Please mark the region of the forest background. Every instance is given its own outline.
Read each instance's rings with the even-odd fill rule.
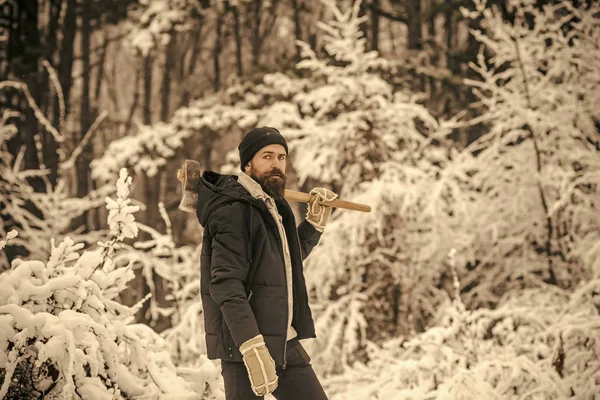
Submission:
[[[244,132],[257,125],[278,127],[290,142],[290,187],[307,192],[314,186],[328,186],[343,198],[372,205],[370,214],[336,210],[318,247],[304,265],[319,336],[305,345],[331,399],[520,398],[592,398],[600,392],[600,222],[598,185],[600,181],[600,6],[593,1],[288,0],[34,0],[1,0],[0,5],[0,216],[0,398],[223,398],[219,367],[205,358],[202,311],[198,295],[201,227],[194,216],[177,210],[182,190],[175,176],[184,159],[198,159],[204,168],[230,173],[238,169],[236,147]],[[298,219],[303,217],[305,206],[294,204]]]

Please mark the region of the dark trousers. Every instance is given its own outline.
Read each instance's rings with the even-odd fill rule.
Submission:
[[[272,394],[278,400],[327,400],[327,397],[310,363],[310,358],[298,339],[288,340],[286,354],[287,365],[285,370],[280,367],[277,368],[278,382],[278,387]],[[221,362],[224,383],[226,400],[247,400],[265,399],[255,395],[252,391],[247,371],[243,362],[222,361]]]

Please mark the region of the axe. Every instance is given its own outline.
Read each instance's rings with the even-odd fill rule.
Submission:
[[[177,170],[177,178],[182,184],[182,196],[180,204],[178,208],[185,212],[195,213],[198,199],[197,187],[200,180],[201,172],[200,164],[196,161],[192,160],[185,160],[181,169]],[[359,211],[367,213],[371,211],[371,207],[367,205],[338,199],[327,202],[327,206]],[[285,189],[284,196],[285,200],[308,203],[313,196],[303,192]]]

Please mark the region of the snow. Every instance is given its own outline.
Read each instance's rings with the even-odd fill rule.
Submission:
[[[56,247],[52,242],[52,251],[47,263],[37,260],[16,260],[10,270],[0,275],[0,317],[3,323],[0,332],[0,352],[6,373],[0,396],[6,395],[14,368],[21,362],[34,363],[34,368],[40,368],[47,363],[53,363],[61,373],[53,392],[66,399],[81,395],[91,399],[114,398],[122,393],[130,397],[192,398],[195,394],[182,378],[178,377],[164,340],[148,327],[132,325],[122,322],[134,311],[120,305],[118,316],[111,311],[116,304],[111,300],[133,276],[128,268],[117,266],[109,261],[118,251],[117,244],[125,238],[134,238],[138,230],[133,214],[139,207],[130,205],[129,192],[131,179],[123,168],[117,183],[116,199],[107,198],[108,222],[111,227],[111,241],[94,250],[83,250],[83,245],[67,238]],[[6,241],[14,239],[16,235],[12,232]]]
[[[92,163],[92,177],[105,184],[84,199],[69,199],[64,181],[46,193],[32,193],[23,177],[39,172],[14,169],[3,151],[0,166],[6,184],[0,194],[3,205],[23,230],[6,232],[0,224],[0,250],[13,244],[25,246],[31,256],[9,264],[2,255],[0,282],[0,364],[4,376],[0,396],[4,396],[20,363],[29,363],[42,373],[50,362],[60,373],[52,393],[62,398],[224,399],[219,362],[206,359],[198,264],[202,246],[177,246],[165,207],[159,204],[166,232],[136,222],[134,214],[141,209],[128,198],[132,179],[126,171],[151,176],[172,161],[189,138],[216,132],[245,131],[259,124],[279,127],[288,140],[291,166],[301,186],[316,183],[334,189],[343,199],[372,205],[371,214],[335,209],[321,241],[304,264],[318,338],[304,342],[330,399],[526,399],[595,398],[600,391],[600,316],[600,219],[597,212],[600,165],[596,145],[600,86],[598,4],[587,10],[563,1],[538,10],[528,1],[510,1],[518,22],[510,26],[484,0],[475,0],[475,10],[461,10],[467,18],[481,18],[480,29],[472,32],[486,50],[471,67],[480,77],[464,82],[474,88],[480,114],[473,121],[436,119],[422,103],[422,95],[392,86],[381,71],[394,71],[395,63],[367,50],[359,28],[358,5],[338,8],[338,2],[325,2],[332,21],[317,23],[324,35],[327,52],[336,62],[317,56],[306,43],[301,43],[303,79],[277,72],[265,75],[261,83],[240,82],[178,110],[170,121],[147,126],[139,124],[136,134],[111,142],[103,156]],[[195,1],[147,0],[134,13],[131,46],[144,56],[167,43],[171,29],[188,29],[187,17]],[[118,301],[138,268],[149,281],[150,319],[166,314],[173,326],[159,335],[148,326],[132,323],[139,304],[129,308]],[[82,235],[66,230],[73,215],[100,204],[107,206],[109,230]],[[444,138],[456,127],[483,122],[487,131],[464,150],[455,147]],[[153,273],[170,284],[172,307],[161,309],[154,298]],[[544,255],[547,216],[556,228],[551,247],[565,258]],[[237,152],[233,145],[222,173],[238,171]],[[7,124],[0,129],[1,147],[18,132]],[[43,219],[24,211],[23,203],[31,201],[42,210]],[[560,27],[568,20],[577,20],[568,33]],[[540,189],[547,195],[548,211],[541,206]],[[46,373],[42,385],[49,388],[54,379]],[[149,235],[145,242],[137,238],[141,230]],[[548,284],[552,272],[557,283]],[[534,24],[521,23],[527,16]]]

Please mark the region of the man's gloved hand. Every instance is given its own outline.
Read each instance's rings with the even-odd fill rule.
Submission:
[[[306,219],[312,225],[320,232],[323,232],[330,216],[332,212],[332,207],[320,204],[322,202],[329,202],[335,200],[338,196],[337,194],[325,188],[318,187],[311,190],[310,193],[312,197],[308,204]]]
[[[240,351],[250,379],[250,383],[253,391],[256,396],[264,396],[274,391],[278,385],[278,377],[276,373],[275,364],[265,344],[263,336],[259,334],[255,337],[244,342],[240,347]]]

